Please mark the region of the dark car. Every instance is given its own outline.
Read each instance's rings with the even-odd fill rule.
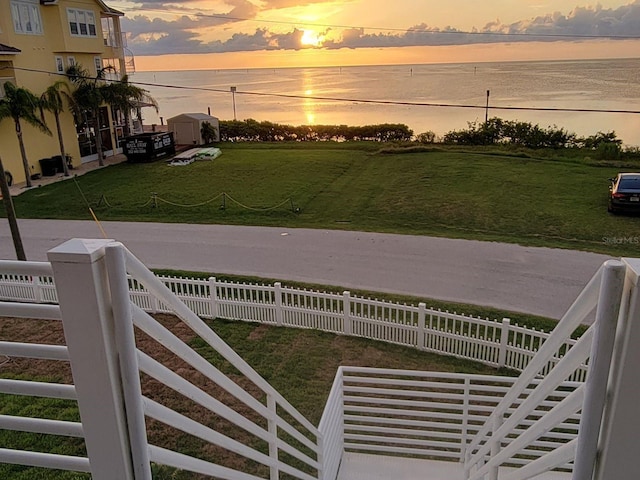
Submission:
[[[640,173],[620,173],[614,178],[610,179],[612,183],[610,187],[610,192],[608,204],[608,211],[613,213],[625,211],[630,212],[640,212]]]

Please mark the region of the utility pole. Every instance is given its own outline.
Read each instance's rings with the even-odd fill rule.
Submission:
[[[9,223],[17,259],[23,261],[27,261],[18,226],[12,199],[10,193],[4,168],[2,163],[2,159],[0,157],[0,191],[2,194],[3,201]]]
[[[234,117],[234,121],[236,121],[236,107],[235,96],[236,90],[237,90],[235,86],[231,86],[230,89],[230,90],[232,94],[233,109]]]
[[[490,90],[487,90],[486,104],[485,115],[485,124],[488,123],[489,104]]]

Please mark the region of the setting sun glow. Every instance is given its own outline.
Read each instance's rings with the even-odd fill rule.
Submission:
[[[301,38],[301,42],[302,46],[306,46],[317,47],[321,46],[322,42],[322,37],[316,31],[312,30],[305,29],[303,34]]]

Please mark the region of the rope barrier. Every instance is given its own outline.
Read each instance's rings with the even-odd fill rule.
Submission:
[[[151,197],[159,201],[173,206],[187,208],[197,207],[206,205],[213,202],[223,195],[225,194],[223,192],[215,197],[211,198],[211,199],[201,203],[195,204],[179,204],[165,199],[157,196]]]
[[[224,192],[217,195],[206,201],[195,204],[183,204],[171,201],[159,196],[154,192],[146,202],[137,208],[143,208],[151,205],[153,209],[158,207],[160,202],[161,203],[180,208],[192,208],[204,206],[212,203],[221,198],[222,202],[219,209],[226,210],[227,206],[227,199],[234,204],[241,208],[256,212],[266,212],[276,210],[287,204],[290,204],[290,210],[295,213],[300,213],[300,208],[296,207],[292,198],[288,198],[275,206],[262,208],[249,206],[237,200]],[[103,205],[113,209],[113,205],[108,200],[106,195],[102,194],[99,200],[94,205],[98,207]],[[81,192],[88,207],[92,211],[87,200]],[[76,185],[79,187],[76,180]]]

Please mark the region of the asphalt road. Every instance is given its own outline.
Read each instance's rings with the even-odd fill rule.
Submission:
[[[122,242],[149,267],[248,275],[339,286],[348,289],[359,289],[407,294],[427,298],[481,305],[557,318],[561,317],[600,265],[610,257],[591,253],[497,243],[403,235],[321,230],[208,225],[102,222],[108,236]],[[87,221],[20,220],[20,228],[28,260],[46,260],[46,251],[70,238],[102,238],[101,232],[95,223]],[[16,259],[8,224],[0,218],[0,259]]]

